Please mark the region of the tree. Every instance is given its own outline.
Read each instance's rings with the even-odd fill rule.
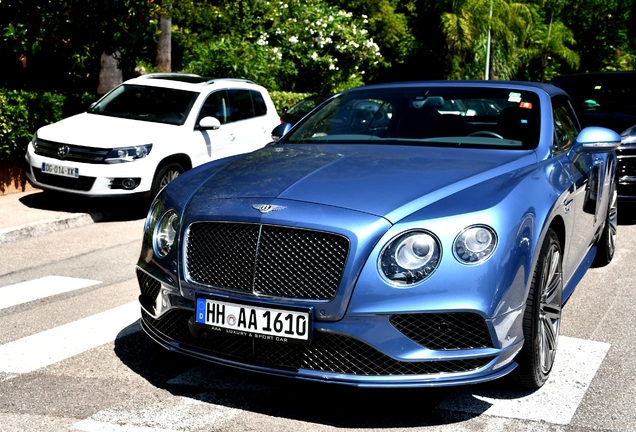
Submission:
[[[4,37],[0,46],[0,56],[11,71],[4,75],[4,82],[27,87],[39,87],[77,90],[77,83],[87,82],[87,76],[91,77],[90,82],[96,83],[102,53],[112,55],[119,52],[118,65],[123,71],[133,71],[137,58],[145,54],[155,34],[158,8],[152,0],[112,0],[97,2],[88,2],[84,0],[67,0],[62,3],[45,0],[0,0],[0,28]],[[46,75],[47,80],[40,79]]]
[[[567,47],[568,44],[572,45],[576,44],[572,33],[564,24],[559,21],[552,21],[547,25],[543,24],[535,26],[530,37],[530,45],[525,51],[525,57],[529,60],[538,59],[540,62],[540,82],[546,81],[546,69],[548,66],[548,62],[554,59],[560,59],[566,62],[570,68],[577,69],[580,61],[579,55],[571,49]]]
[[[175,39],[183,50],[182,70],[214,76],[238,77],[251,79],[271,89],[289,90],[300,92],[330,92],[365,83],[365,77],[376,70],[383,60],[379,47],[370,35],[368,18],[332,6],[320,0],[309,3],[299,0],[289,0],[277,4],[255,0],[251,1],[196,3],[191,0],[181,0],[174,5]]]

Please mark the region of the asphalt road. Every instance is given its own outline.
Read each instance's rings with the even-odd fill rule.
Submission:
[[[139,253],[143,221],[139,216],[122,213],[101,222],[0,245],[0,431],[276,431],[393,430],[456,431],[568,431],[591,430],[621,431],[636,430],[636,300],[636,269],[633,262],[636,251],[636,213],[633,207],[620,206],[619,246],[614,260],[608,267],[590,270],[564,309],[559,352],[553,374],[545,387],[536,392],[518,392],[505,380],[475,386],[439,389],[372,390],[291,381],[229,369],[176,355],[156,346],[139,328],[135,264]]]

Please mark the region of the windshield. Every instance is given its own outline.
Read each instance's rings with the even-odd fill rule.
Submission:
[[[406,88],[363,89],[343,93],[330,101],[282,139],[283,143],[402,144],[407,145],[463,146],[484,148],[533,149],[538,144],[539,110],[538,96],[534,92],[500,88],[458,87],[404,87]]]
[[[150,86],[123,84],[111,92],[88,111],[88,113],[124,118],[177,125],[183,125],[198,94],[194,92]]]

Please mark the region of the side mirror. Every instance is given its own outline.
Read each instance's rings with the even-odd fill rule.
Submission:
[[[574,151],[578,153],[599,153],[615,151],[621,145],[621,138],[615,131],[602,127],[585,127],[579,134],[573,146]]]
[[[271,136],[272,140],[276,141],[288,133],[292,127],[293,126],[289,123],[286,122],[279,125],[275,128],[273,130],[271,134]]]
[[[209,116],[203,118],[198,122],[197,129],[206,130],[215,130],[219,129],[221,126],[220,122],[217,118]]]

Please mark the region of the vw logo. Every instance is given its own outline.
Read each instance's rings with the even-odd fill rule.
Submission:
[[[251,206],[256,210],[263,214],[266,214],[273,211],[279,211],[284,209],[287,207],[277,205],[265,204],[255,204]]]
[[[57,153],[60,158],[65,158],[69,155],[70,151],[70,147],[67,145],[61,145],[59,148]]]

